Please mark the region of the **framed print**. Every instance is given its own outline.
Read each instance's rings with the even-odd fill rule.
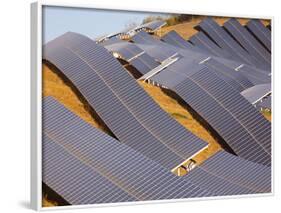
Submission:
[[[31,193],[32,207],[37,210],[160,202],[227,198],[245,196],[260,196],[271,195],[273,187],[272,174],[272,77],[272,46],[273,19],[266,17],[239,17],[211,16],[207,14],[190,14],[155,11],[136,11],[132,9],[87,7],[53,4],[39,2],[31,5],[32,15],[31,49],[32,81],[32,139],[31,146],[32,184]]]

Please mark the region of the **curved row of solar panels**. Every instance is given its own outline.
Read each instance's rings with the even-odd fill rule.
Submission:
[[[44,133],[44,142],[43,156],[45,156],[45,160],[43,160],[43,181],[72,204],[77,204],[103,202],[110,202],[111,197],[116,197],[112,201],[150,200],[182,198],[187,197],[208,196],[212,194],[202,189],[201,189],[183,178],[179,178],[160,165],[109,136],[101,132],[85,122],[50,97],[44,99],[44,121],[43,125]],[[65,182],[73,188],[68,188],[63,184],[66,178],[70,180]],[[60,173],[59,171],[64,168],[66,172]],[[106,190],[101,190],[102,185]],[[102,194],[98,193],[100,189]],[[81,164],[76,166],[75,164]]]
[[[164,167],[122,143],[96,129],[68,110],[51,97],[45,97],[43,104],[43,182],[64,198],[70,204],[89,204],[137,201],[202,197],[221,195],[227,195],[257,193],[263,193],[270,192],[270,169],[260,165],[252,163],[223,152],[218,153],[203,164],[190,172],[190,174],[184,177],[178,177]],[[225,165],[226,160],[231,167]],[[239,166],[244,168],[238,170]],[[237,169],[235,174],[233,169]]]
[[[67,33],[48,43],[44,48],[43,57],[54,65],[73,83],[112,132],[122,142],[153,159],[168,168],[171,169],[197,153],[208,146],[208,144],[195,136],[178,123],[158,106],[128,73],[122,67],[111,55],[106,49],[96,44],[91,40],[83,36],[73,33]]]
[[[205,120],[209,123],[216,132],[222,137],[233,152],[242,157],[249,160],[266,165],[270,165],[271,161],[271,125],[240,93],[232,88],[216,73],[210,69],[203,67],[199,68],[191,73],[186,70],[184,65],[182,68],[178,67],[175,68],[173,63],[170,67],[151,78],[154,81],[169,88],[174,91],[189,105]]]

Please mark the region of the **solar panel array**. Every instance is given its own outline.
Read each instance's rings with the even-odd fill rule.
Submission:
[[[48,184],[64,197],[74,204],[95,203],[101,199],[101,202],[110,202],[140,200],[140,201],[149,200],[171,199],[210,196],[212,194],[191,183],[184,178],[175,175],[165,168],[109,136],[96,129],[65,108],[51,97],[44,98],[43,111],[44,121],[43,125],[44,133],[44,145],[43,154],[44,158],[43,165],[43,181]]]
[[[271,34],[270,30],[263,25],[259,20],[252,20],[248,22],[246,26],[260,42],[270,51],[271,51]]]
[[[156,61],[141,49],[134,44],[128,42],[122,41],[124,42],[115,43],[108,45],[104,45],[104,47],[108,50],[112,52],[118,53],[121,57],[121,58],[125,60],[132,65],[140,72],[144,75],[145,74],[159,65]]]
[[[202,164],[198,166],[192,170],[187,174],[186,179],[194,183],[203,188],[207,189],[212,192],[217,193],[221,195],[237,195],[253,193],[267,193],[271,192],[271,171],[269,167],[263,166],[243,159],[228,153],[224,151],[220,151],[211,157]],[[224,184],[224,182],[228,182]]]
[[[191,43],[199,48],[203,49],[208,52],[212,54],[220,57],[231,58],[231,55],[226,51],[225,51],[222,49],[217,45],[206,35],[202,32],[200,31],[194,35],[193,36],[189,38],[189,40]]]
[[[257,67],[262,66],[262,63],[261,63],[253,57],[234,40],[229,34],[214,21],[210,18],[206,18],[200,23],[199,23],[198,27],[208,34],[221,48],[226,50],[227,51],[231,54],[233,60],[237,60],[247,64],[249,64]]]
[[[104,48],[98,46],[88,38],[74,33],[68,33],[47,44],[44,50],[44,57],[58,67],[73,83],[84,96],[120,141],[125,143],[139,151],[144,153],[171,169],[207,146],[207,144],[189,132],[161,109],[122,67]],[[77,66],[79,66],[79,72],[77,72]],[[154,152],[160,152],[156,156]],[[115,105],[113,110],[111,105]],[[134,94],[129,97],[128,94]]]
[[[227,21],[223,26],[230,32],[232,36],[234,36],[237,41],[253,56],[259,61],[260,61],[262,65],[261,66],[266,70],[270,70],[271,60],[271,54],[256,40],[250,32],[239,23],[236,19],[232,18]]]
[[[178,34],[174,31],[170,31],[170,32],[161,37],[161,40],[165,41],[167,43],[171,44],[180,48],[185,48],[190,49],[194,48],[193,45],[185,40]]]
[[[131,28],[118,34],[131,36],[131,42],[122,40],[112,34],[97,42],[78,34],[69,32],[44,45],[43,58],[55,66],[63,77],[76,88],[116,138],[106,135],[85,122],[50,97],[44,99],[43,112],[43,181],[71,204],[122,202],[230,195],[261,193],[271,192],[271,124],[260,114],[259,109],[271,109],[271,31],[258,20],[251,20],[244,27],[236,19],[230,19],[221,26],[208,17],[197,26],[198,32],[187,41],[174,31],[167,33],[160,40],[146,32],[152,32],[163,26],[163,22],[158,21]],[[171,170],[208,147],[207,144],[187,130],[160,108],[112,55],[113,52],[136,68],[146,78],[141,78],[175,92],[185,102],[223,139],[222,144],[226,151],[220,151],[193,169],[184,177],[175,176]],[[165,65],[170,59],[174,62]]]
[[[50,139],[47,134],[43,134],[43,145],[42,149],[43,157],[43,165],[42,172],[43,182],[50,187],[57,193],[65,199],[68,203],[73,205],[106,203],[123,202],[136,201],[136,198],[131,195],[114,184],[105,177],[104,177],[98,172],[94,170],[84,162],[79,160],[78,158],[71,154],[61,145]]]
[[[146,28],[153,32],[157,30],[163,26],[166,25],[166,22],[161,20],[157,20],[155,21],[149,22],[141,25],[134,28],[136,31],[140,30],[144,28]]]
[[[124,29],[118,32],[107,34],[109,35],[104,35],[97,38],[95,38],[95,40],[96,42],[101,44],[108,41],[112,39],[115,39],[124,36],[130,36],[140,31],[148,31],[149,33],[153,33],[165,25],[166,25],[166,22],[161,20],[155,20],[157,21],[153,21],[137,26],[133,26],[127,27]]]
[[[228,83],[231,87],[240,92],[248,88],[253,86],[253,83],[248,80],[248,78],[241,73],[239,72],[234,72],[236,71],[232,69],[223,64],[216,60],[212,58],[203,63],[210,69],[216,72],[220,77],[221,78]]]
[[[271,126],[269,122],[252,107],[250,103],[241,96],[239,92],[232,89],[232,88],[219,78],[218,74],[207,68],[198,69],[192,73],[185,71],[184,66],[182,70],[179,69],[175,70],[167,69],[152,77],[152,80],[173,90],[189,105],[214,128],[215,131],[222,137],[235,153],[244,158],[252,161],[266,165],[270,165],[271,161]],[[170,76],[179,76],[178,81],[175,81],[175,79],[167,78],[166,72],[170,72]]]

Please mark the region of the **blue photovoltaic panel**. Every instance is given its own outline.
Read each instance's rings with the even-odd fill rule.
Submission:
[[[120,143],[113,138],[103,133],[89,124],[85,122],[80,118],[65,108],[49,96],[44,100],[43,109],[43,124],[44,134],[51,138],[55,142],[65,149],[69,153],[82,162],[84,162],[95,172],[97,172],[108,180],[120,189],[126,192],[132,197],[140,201],[149,200],[172,199],[209,196],[213,194],[200,188],[181,177],[176,176],[171,172],[160,165],[142,155],[124,144]],[[85,176],[82,182],[92,184],[92,179]],[[72,159],[69,159],[66,166],[74,164]],[[57,181],[57,185],[63,185],[66,183]],[[67,169],[64,175],[69,175]],[[68,191],[70,195],[74,191]],[[48,175],[52,175],[50,170]],[[68,187],[62,190],[68,190]]]
[[[201,187],[206,189],[211,192],[218,194],[221,196],[234,195],[251,194],[256,193],[255,191],[238,185],[233,183],[222,177],[218,177],[210,173],[203,170],[199,167],[192,169],[185,177],[185,179],[196,184]]]
[[[114,60],[111,55],[107,54],[102,47],[98,47],[88,38],[80,36],[77,34],[72,34],[73,39],[82,39],[84,42],[77,45],[73,42],[69,42],[67,46],[72,49],[90,65],[106,83],[115,94],[142,125],[152,133],[160,141],[180,156],[184,158],[188,158],[207,146],[207,143],[196,137],[177,122],[159,107],[153,100],[138,84],[128,73],[123,70],[122,66]],[[104,61],[112,62],[106,64],[97,60],[101,54],[104,54]]]
[[[251,104],[242,97],[239,92],[234,90],[223,81],[212,71],[206,68],[201,69],[201,70],[186,74],[183,71],[167,69],[152,77],[152,80],[173,90],[203,118],[211,125],[218,134],[222,137],[235,153],[244,158],[252,161],[266,165],[270,165],[271,161],[271,127],[269,122],[264,119],[251,105]],[[177,83],[177,85],[171,84],[170,79],[165,76],[161,77],[165,72],[171,72],[182,77],[177,82],[173,81],[173,83]]]
[[[198,26],[205,32],[222,48],[230,53],[233,57],[233,59],[258,67],[262,65],[260,62],[248,54],[231,36],[222,28],[214,21],[210,18],[205,18]]]
[[[271,58],[271,54],[254,38],[252,34],[241,25],[236,19],[232,18],[225,22],[223,26],[225,27],[232,36],[234,36],[237,41],[253,56],[264,64],[264,68],[270,70]]]
[[[82,94],[108,127],[120,141],[143,153],[149,157],[153,157],[154,160],[171,169],[183,161],[183,159],[176,155],[164,146],[149,132],[143,127],[127,109],[123,104],[92,69],[82,60],[68,50],[54,43],[54,49],[50,48],[52,44],[48,44],[48,46],[44,48],[44,58],[50,61],[66,75]]]
[[[137,43],[136,45],[145,51],[146,53],[157,61],[159,62],[163,62],[164,61],[170,57],[174,56],[175,55],[180,55],[177,53],[178,52],[174,50],[162,45],[157,45],[141,44]]]
[[[120,43],[109,44],[111,45],[106,45],[104,46],[107,50],[111,52],[115,52],[119,54],[124,60],[128,60],[134,57],[144,51],[142,51],[142,50],[133,44],[126,42],[118,42]]]
[[[245,65],[240,68],[239,68],[238,72],[242,73],[245,76],[255,85],[262,84],[270,83],[271,81],[271,74],[263,70],[257,69],[247,65]]]
[[[93,69],[81,59],[68,50],[61,46],[57,42],[47,44],[48,46],[44,47],[44,58],[50,61],[65,74],[78,89],[101,118],[120,141],[128,145],[150,157],[159,163],[171,169],[183,161],[184,159],[175,154],[166,147],[141,125],[123,104],[107,86],[101,78],[97,75]]]
[[[124,41],[117,37],[114,37],[110,38],[101,42],[98,42],[96,39],[96,41],[99,45],[106,46],[104,45],[109,45],[117,43],[124,42]]]
[[[163,36],[162,35],[161,40],[163,40],[165,42],[178,47],[181,48],[194,49],[193,45],[188,42],[185,40],[178,34],[174,31],[171,31],[169,32]]]
[[[265,166],[245,160],[237,156],[228,153],[224,151],[220,151],[208,159],[198,166],[200,169],[208,173],[210,173],[243,187],[262,193],[267,193],[271,192],[271,168],[266,166]]]
[[[246,25],[247,29],[252,32],[255,37],[269,50],[267,51],[271,51],[271,31],[262,24],[261,21],[257,20],[250,20]]]
[[[236,90],[240,92],[248,88],[253,86],[253,82],[252,84],[243,74],[238,72],[233,69],[232,69],[212,58],[203,63],[205,65],[210,69],[218,73],[223,80],[224,80],[232,87]]]
[[[110,45],[105,45],[104,47],[109,51],[118,53],[121,57],[129,63],[133,65],[141,74],[145,74],[151,70],[159,65],[155,60],[144,52],[145,51],[139,48],[139,47],[132,43],[126,42],[122,41],[124,42],[115,43]]]
[[[147,28],[152,31],[158,30],[160,28],[165,25],[166,25],[166,22],[165,21],[157,20],[155,21],[149,22],[134,28],[136,31],[142,28]]]
[[[209,191],[223,195],[237,195],[253,193],[267,193],[271,192],[271,168],[245,160],[241,158],[228,153],[224,151],[220,151],[208,159],[198,166],[193,169],[186,175],[186,179],[197,184],[197,185],[209,190]]]
[[[270,83],[271,81],[271,75],[270,70],[265,70],[259,69],[249,65],[237,62],[222,58],[216,57],[213,58],[215,59],[226,66],[245,76],[251,83],[255,85],[259,84]]]
[[[197,47],[205,50],[212,54],[220,57],[229,58],[231,59],[231,55],[226,51],[225,51],[218,46],[202,32],[200,31],[194,35],[190,38],[189,37],[189,41]]]
[[[74,33],[68,33],[49,43],[44,49],[44,57],[58,67],[73,83],[88,101],[120,141],[125,143],[170,169],[177,165],[185,159],[190,157],[207,146],[207,144],[189,132],[161,109],[109,53],[102,47],[98,46],[88,38]],[[76,71],[79,66],[79,72]]]
[[[46,134],[43,134],[42,153],[43,158],[42,173],[42,178],[44,183],[61,196],[69,203],[73,205],[91,204],[108,203],[123,202],[136,201],[137,199],[117,186],[106,178],[101,175],[85,163],[81,161],[67,151],[60,145],[51,140]]]
[[[241,92],[241,95],[244,97],[252,104],[256,103],[257,101],[270,94],[271,94],[271,84],[259,84],[261,85],[256,85]]]
[[[141,55],[131,60],[130,59],[130,64],[136,68],[140,73],[144,75],[153,69],[160,65],[159,63],[155,61],[155,60],[145,53]]]
[[[163,43],[158,39],[157,39],[154,37],[143,31],[141,31],[139,32],[133,36],[132,36],[131,40],[135,43],[146,44],[151,44],[156,45],[158,43]]]

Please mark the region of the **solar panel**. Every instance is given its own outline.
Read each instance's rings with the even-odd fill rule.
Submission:
[[[251,162],[239,157],[228,153],[224,151],[220,151],[202,163],[198,167],[206,172],[214,174],[214,175],[222,178],[246,188],[253,190],[257,192],[271,192],[271,168],[266,166]]]
[[[109,45],[104,46],[106,49],[112,52],[118,53],[121,57],[129,63],[133,65],[140,73],[145,74],[151,70],[159,65],[153,58],[148,55],[141,49],[139,47],[132,43],[126,42],[118,42],[120,43],[116,43]]]
[[[230,58],[231,60],[231,55],[226,51],[225,51],[218,46],[217,46],[207,35],[200,31],[191,37],[189,39],[190,42],[199,48],[203,49],[214,55],[221,57]]]
[[[256,104],[256,108],[260,110],[271,110],[271,98],[272,100],[271,96],[264,98],[258,102]]]
[[[264,68],[270,70],[271,58],[271,56],[269,52],[253,37],[251,33],[242,26],[236,19],[232,18],[225,22],[223,26],[227,29],[229,33],[231,33],[240,44],[253,56],[264,64]]]
[[[240,68],[239,68],[238,72],[242,73],[245,76],[255,85],[269,83],[271,82],[271,75],[263,70],[257,69],[247,65],[244,65]]]
[[[106,39],[108,40],[104,40],[100,41],[99,39],[95,39],[96,43],[98,43],[98,44],[103,46],[108,45],[114,44],[117,43],[124,42],[124,41],[117,37],[113,37],[111,38]]]
[[[259,84],[270,83],[271,81],[271,75],[270,70],[265,70],[259,69],[249,65],[237,62],[223,58],[216,57],[212,57],[215,59],[226,66],[245,76],[251,83],[255,85]]]
[[[185,40],[178,34],[174,31],[171,31],[169,32],[163,36],[162,35],[161,40],[163,40],[165,42],[178,47],[180,48],[193,49],[194,49],[194,46]]]
[[[218,77],[220,76],[207,68],[202,69],[191,73],[184,74],[184,71],[167,69],[152,77],[152,80],[173,90],[203,118],[211,125],[218,134],[222,137],[235,153],[244,158],[259,163],[266,165],[270,165],[271,159],[271,128],[270,123],[263,118],[238,92],[234,90]],[[171,84],[170,80],[166,78],[168,76],[160,77],[166,72],[171,72],[182,77],[177,81],[171,80],[178,85]]]
[[[207,146],[207,144],[189,132],[161,109],[145,92],[111,55],[102,47],[98,46],[88,38],[72,33],[68,33],[49,43],[44,49],[44,57],[58,67],[73,83],[88,101],[119,140],[150,157],[156,161],[170,169],[182,162]],[[59,45],[62,43],[65,47]]]
[[[145,154],[161,164],[171,169],[173,168],[184,160],[172,152],[159,141],[138,122],[133,114],[129,112],[127,108],[123,104],[107,86],[99,76],[83,61],[68,50],[54,43],[50,43],[47,47],[44,48],[44,58],[50,61],[64,73],[78,89],[101,118],[120,141]],[[54,49],[50,46],[53,45]]]
[[[221,195],[219,196],[236,195],[251,194],[255,193],[254,191],[243,187],[233,183],[230,181],[226,180],[223,178],[217,177],[205,171],[198,167],[197,167],[187,174],[185,178],[187,180],[197,184],[199,186],[208,190],[209,191]]]
[[[98,74],[107,84],[115,94],[142,125],[143,125],[151,132],[164,144],[181,156],[185,158],[187,156],[191,156],[206,146],[207,144],[189,132],[162,110],[138,84],[119,64],[115,62],[109,54],[106,59],[104,55],[104,60],[112,61],[112,64],[105,65],[99,61],[95,61],[98,54],[100,54],[104,51],[103,48],[97,48],[95,44],[85,37],[84,38],[84,44],[75,45],[75,43],[71,42],[69,43],[69,47],[77,52],[83,59],[87,61],[90,66],[95,68]],[[88,53],[92,50],[91,54]],[[73,35],[74,37],[79,35]],[[93,51],[95,47],[96,51]],[[110,70],[116,70],[113,72]]]
[[[245,90],[241,92],[241,95],[245,98],[252,104],[256,103],[258,101],[264,97],[269,95],[270,93],[271,95],[271,84],[259,84],[261,85],[256,85]]]
[[[132,44],[128,42],[120,42],[112,44],[103,46],[107,49],[107,50],[111,52],[115,52],[119,54],[124,60],[128,60],[143,52],[142,50],[133,44]]]
[[[158,43],[163,43],[158,39],[157,39],[154,37],[143,31],[141,31],[135,34],[135,35],[131,37],[131,39],[134,43],[147,44],[151,44],[156,45]]]
[[[267,28],[258,20],[250,20],[246,25],[247,29],[251,32],[252,32],[255,37],[269,50],[267,51],[271,51],[271,31]]]
[[[198,166],[193,169],[186,175],[186,179],[191,181],[208,190],[221,195],[229,195],[254,193],[267,193],[271,192],[271,168],[245,160],[241,158],[228,153],[224,151],[220,151],[208,159]]]
[[[69,203],[73,205],[108,203],[123,202],[136,201],[136,198],[120,188],[86,164],[78,159],[59,144],[50,139],[45,133],[43,137],[42,151],[43,155],[42,178],[44,183],[61,196]]]
[[[172,199],[196,197],[209,196],[213,194],[200,188],[181,177],[175,175],[160,165],[130,148],[124,144],[118,142],[113,138],[96,129],[65,108],[52,98],[49,97],[44,99],[43,117],[44,115],[44,134],[51,137],[53,141],[57,143],[77,159],[86,164],[93,172],[97,172],[107,179],[116,186],[137,200],[149,200]],[[82,180],[92,185],[92,179],[83,177]],[[65,162],[66,166],[73,163],[71,158],[69,161]],[[65,187],[66,192],[70,194],[74,193]],[[61,185],[65,186],[64,182],[57,182],[57,185]],[[68,169],[64,172],[68,175]],[[106,189],[104,193],[110,193]],[[48,160],[48,154],[45,159]]]
[[[203,63],[205,65],[210,69],[211,69],[219,74],[221,78],[227,82],[231,87],[240,92],[248,88],[253,86],[253,82],[252,84],[242,73],[237,72],[233,69],[230,68],[223,64],[212,58]]]
[[[149,22],[141,25],[134,28],[135,31],[142,29],[142,28],[146,28],[153,32],[157,30],[167,24],[165,23],[167,22],[160,20],[154,20],[156,21]]]
[[[214,21],[210,18],[205,18],[198,26],[205,32],[222,48],[230,53],[236,60],[241,61],[248,64],[256,66],[260,66],[262,64],[254,58],[249,55],[229,34]]]

